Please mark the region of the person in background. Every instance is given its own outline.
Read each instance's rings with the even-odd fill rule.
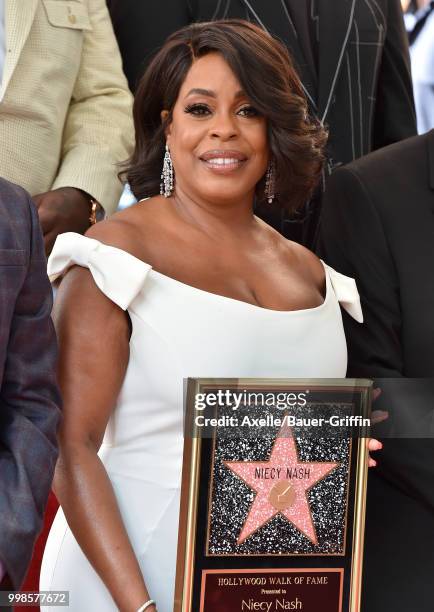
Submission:
[[[418,133],[423,134],[434,127],[434,0],[419,0],[414,7],[410,6],[405,16],[405,21],[409,37],[413,84],[417,118]]]
[[[329,128],[328,158],[320,188],[309,204],[294,215],[285,214],[271,207],[258,208],[257,213],[287,237],[310,247],[315,243],[321,207],[321,194],[328,176],[335,167],[349,162],[374,150],[416,134],[416,127],[407,39],[404,26],[400,0],[351,0],[335,2],[324,0],[283,0],[277,3],[266,0],[147,0],[107,0],[130,86],[134,90],[139,76],[170,32],[193,21],[208,21],[227,18],[240,18],[252,21],[284,42],[295,62],[312,115]]]
[[[370,474],[368,496],[364,573],[363,612],[376,612],[394,610],[432,612],[434,596],[432,573],[434,566],[434,439],[427,439],[433,435],[434,331],[434,277],[432,269],[434,257],[434,129],[425,135],[417,136],[375,152],[337,171],[331,178],[325,195],[318,253],[340,272],[355,278],[360,292],[365,325],[356,325],[343,313],[349,356],[348,376],[390,379],[383,390],[384,404],[391,411],[395,433],[401,421],[406,426],[400,430],[406,439],[384,439],[384,449],[376,474]],[[390,399],[386,401],[387,388]]]
[[[32,195],[37,207],[44,235],[46,251],[50,251],[57,234],[67,231],[84,232],[94,218],[96,209],[101,208],[108,214],[114,212],[122,189],[116,165],[130,155],[133,146],[132,101],[123,72],[118,48],[104,0],[84,0],[80,2],[43,2],[39,0],[0,0],[0,175],[22,186]]]
[[[42,517],[52,481],[57,454],[56,431],[60,415],[60,399],[55,375],[56,345],[55,334],[51,319],[52,293],[47,275],[43,241],[36,210],[28,194],[19,187],[0,179],[0,369],[0,589],[19,590],[31,557],[33,545],[42,524]]]

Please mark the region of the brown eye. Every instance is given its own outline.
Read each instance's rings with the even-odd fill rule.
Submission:
[[[252,106],[250,105],[246,105],[248,106],[244,106],[238,110],[238,114],[244,117],[255,117],[260,116],[260,115],[259,111]]]
[[[192,104],[194,105],[190,105],[185,108],[185,112],[199,117],[206,116],[211,112],[209,107],[205,104]]]

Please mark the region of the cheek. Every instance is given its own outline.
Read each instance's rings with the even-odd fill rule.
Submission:
[[[251,147],[254,152],[258,160],[268,160],[269,154],[269,147],[268,142],[267,129],[265,123],[260,123],[249,128],[249,134],[245,134],[248,139]]]
[[[175,156],[178,151],[180,157],[180,161],[185,161],[182,156],[183,154],[190,153],[194,153],[202,138],[203,134],[203,129],[200,124],[189,121],[183,115],[179,115],[179,113],[174,113],[173,120],[168,138],[169,147]]]
[[[255,165],[257,173],[261,176],[264,174],[267,168],[270,156],[269,146],[268,141],[266,130],[258,130],[254,138],[251,142],[253,148],[255,152]]]
[[[172,133],[172,137],[169,142],[169,146],[176,172],[176,167],[178,168],[178,172],[182,172],[183,168],[190,173],[192,171],[187,169],[197,162],[197,156],[201,139],[200,134],[195,133],[198,131],[192,129],[184,130],[178,129],[177,131]]]

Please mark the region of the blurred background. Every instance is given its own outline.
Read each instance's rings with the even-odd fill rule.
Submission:
[[[417,118],[418,132],[423,133],[434,127],[434,0],[401,0],[406,28],[409,38],[413,85]]]

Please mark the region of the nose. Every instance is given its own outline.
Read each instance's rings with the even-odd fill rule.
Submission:
[[[230,112],[221,112],[215,114],[213,123],[210,127],[210,136],[215,139],[219,139],[223,141],[229,140],[233,139],[237,137],[239,133],[237,122],[235,116]]]

